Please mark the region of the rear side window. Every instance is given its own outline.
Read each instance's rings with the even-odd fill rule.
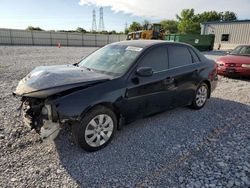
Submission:
[[[169,57],[169,68],[173,68],[183,66],[190,64],[192,64],[192,57],[187,47],[183,46],[170,46],[168,47]]]
[[[139,67],[151,67],[155,72],[164,70],[168,69],[168,63],[167,52],[167,48],[163,46],[159,47],[154,48],[147,53],[142,59],[139,65]]]
[[[194,51],[193,49],[189,48],[189,50],[191,54],[193,62],[194,63],[199,62],[200,61],[197,55]]]

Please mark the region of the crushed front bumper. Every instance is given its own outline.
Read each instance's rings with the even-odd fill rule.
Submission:
[[[48,104],[43,104],[45,103],[41,101],[37,101],[34,99],[26,99],[22,101],[21,112],[23,119],[24,124],[32,129],[35,129],[37,133],[39,133],[42,138],[45,139],[55,139],[59,133],[60,131],[60,123],[56,115],[52,113],[56,113],[52,111],[52,106]]]

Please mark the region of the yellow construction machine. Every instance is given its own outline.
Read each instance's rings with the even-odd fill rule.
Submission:
[[[127,40],[131,40],[146,39],[163,39],[163,36],[164,32],[162,28],[161,24],[155,23],[153,24],[147,24],[142,27],[144,28],[138,28],[138,31],[136,31],[128,33],[127,38]]]

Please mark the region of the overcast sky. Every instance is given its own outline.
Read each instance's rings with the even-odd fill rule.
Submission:
[[[88,30],[91,30],[92,18],[92,11],[94,8],[97,12],[97,27],[99,14],[98,11],[101,5],[104,7],[104,22],[106,30],[112,30],[123,31],[126,23],[130,24],[133,21],[141,22],[145,19],[154,22],[160,21],[162,19],[175,19],[175,15],[180,13],[181,9],[194,8],[196,13],[213,10],[220,11],[232,11],[236,13],[239,19],[250,19],[250,0],[157,0],[153,1],[145,0],[10,0],[0,0],[0,28],[10,28],[25,29],[28,25],[38,26],[46,30],[76,29],[78,27],[82,27]]]

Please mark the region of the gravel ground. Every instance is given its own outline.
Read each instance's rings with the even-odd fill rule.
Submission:
[[[11,93],[15,89],[17,82],[35,67],[39,65],[46,65],[72,63],[77,62],[81,57],[85,56],[96,48],[68,48],[42,47],[8,47],[0,46],[0,88],[1,92],[0,103],[0,187],[149,187],[250,187],[250,181],[250,85],[248,80],[241,80],[225,78],[220,78],[219,85],[204,108],[199,111],[195,111],[188,108],[180,108],[137,121],[124,127],[122,131],[118,131],[114,139],[109,146],[97,152],[91,153],[85,152],[73,144],[71,137],[67,129],[63,130],[57,139],[53,142],[43,141],[33,132],[22,126],[17,109],[20,104],[19,99],[14,98]],[[207,55],[214,58],[213,53]]]

